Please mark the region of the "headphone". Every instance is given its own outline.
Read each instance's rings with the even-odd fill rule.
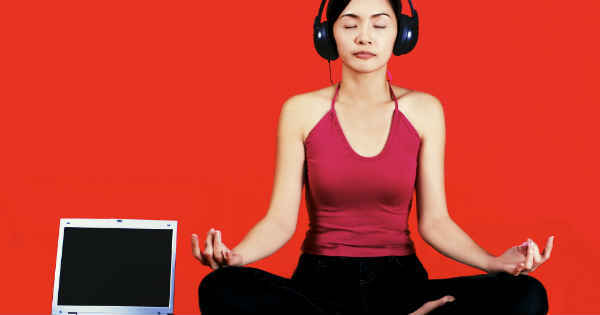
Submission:
[[[412,4],[412,0],[409,0],[411,11],[411,17],[408,16],[399,12],[398,21],[398,31],[393,50],[393,54],[397,56],[408,53],[413,50],[418,40],[418,15]],[[320,56],[328,60],[336,60],[339,56],[333,35],[329,30],[329,21],[320,22],[323,10],[326,0],[322,0],[318,14],[315,19],[314,24],[313,40],[315,48]]]

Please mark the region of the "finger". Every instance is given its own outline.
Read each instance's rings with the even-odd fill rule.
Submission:
[[[533,253],[534,263],[531,269],[534,270],[544,261],[541,255],[540,256],[539,248],[536,243],[532,240],[533,249]]]
[[[514,275],[517,276],[518,276],[522,274],[526,274],[532,270],[527,270],[525,264],[523,263],[521,263],[519,269],[518,267],[518,272]]]
[[[528,242],[527,240],[525,241],[517,247],[520,254],[521,253],[523,256],[527,256]]]
[[[220,238],[221,246],[223,250],[223,253],[225,253],[231,250],[222,242],[222,238]]]
[[[533,265],[533,247],[532,240],[530,239],[528,239],[529,242],[528,249],[527,257],[526,261],[527,261],[525,268],[526,266],[526,269],[531,269]]]
[[[522,262],[517,265],[517,272],[513,275],[517,276],[521,274],[526,271],[529,271],[526,268],[526,262]]]
[[[208,262],[208,264],[211,268],[216,269],[218,268],[218,264],[214,261],[213,255],[214,249],[213,245],[214,233],[214,229],[211,228],[208,233],[205,243],[206,248],[203,252],[204,259]]]
[[[217,265],[219,268],[222,264],[222,250],[220,244],[218,240],[218,236],[220,231],[215,229],[212,233],[213,239],[212,237],[213,254],[212,256],[213,260]]]
[[[517,276],[518,276],[524,267],[524,263],[519,263],[519,265],[518,263],[512,273],[512,275]]]
[[[546,247],[544,250],[543,254],[544,260],[545,261],[550,258],[550,254],[553,248],[554,236],[550,236],[547,242]]]
[[[223,257],[227,265],[230,265],[231,263],[231,250],[230,250],[226,248],[223,252]]]
[[[201,249],[200,249],[198,237],[196,234],[192,234],[192,253],[194,257],[200,261],[200,262],[205,263],[204,259],[201,253]]]
[[[214,233],[213,245],[214,249],[213,256],[215,260],[219,265],[223,264],[223,247],[221,241],[221,231],[217,229]]]

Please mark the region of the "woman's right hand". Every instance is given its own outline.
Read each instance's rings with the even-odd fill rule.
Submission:
[[[436,308],[443,305],[448,302],[454,301],[456,299],[452,296],[448,295],[439,299],[430,301],[425,303],[423,306],[408,315],[423,315],[427,314]]]
[[[192,234],[192,255],[203,264],[215,269],[227,266],[239,266],[243,265],[243,258],[240,254],[229,249],[222,243],[221,232],[212,228],[208,231],[205,243],[205,249],[201,251],[197,234]]]

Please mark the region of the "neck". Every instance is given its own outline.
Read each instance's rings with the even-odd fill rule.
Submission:
[[[354,107],[359,108],[364,108],[373,106],[373,104],[380,104],[390,102],[390,83],[384,74],[386,69],[384,66],[381,71],[377,71],[369,73],[354,73],[348,74],[348,71],[343,72],[340,82],[338,98],[342,98],[344,103],[350,104]]]

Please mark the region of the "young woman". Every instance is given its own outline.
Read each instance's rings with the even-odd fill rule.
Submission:
[[[328,4],[327,19],[337,53],[342,61],[342,79],[335,85],[291,97],[283,105],[278,126],[277,163],[273,194],[268,213],[232,251],[222,243],[220,231],[212,229],[206,234],[205,249],[201,251],[197,235],[192,235],[192,254],[202,263],[214,269],[201,282],[198,289],[200,309],[204,315],[231,314],[518,314],[542,315],[548,312],[547,292],[541,282],[528,274],[549,259],[554,239],[550,237],[542,254],[532,240],[513,247],[496,257],[483,250],[451,219],[446,207],[444,184],[444,167],[445,127],[443,109],[437,98],[426,93],[392,85],[386,78],[387,64],[397,41],[401,9],[399,0],[333,0]],[[416,255],[407,222],[414,190],[416,190],[419,232],[427,243],[446,256],[486,272],[478,275],[432,280]],[[295,230],[303,184],[306,185],[306,201],[310,223],[296,269],[290,279],[260,269],[244,266],[273,254],[291,238]]]

